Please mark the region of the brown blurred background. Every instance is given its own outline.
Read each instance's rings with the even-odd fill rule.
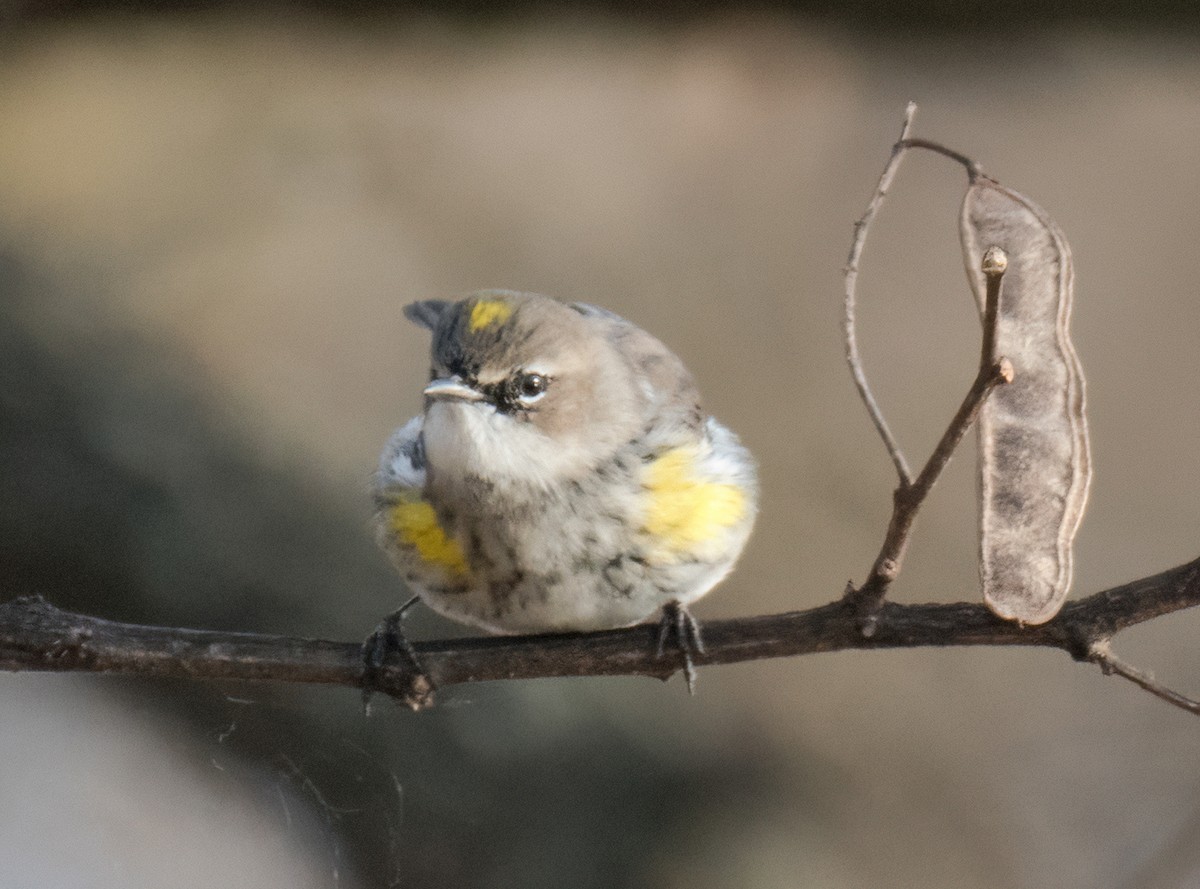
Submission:
[[[911,98],[921,105],[916,132],[954,145],[1045,207],[1068,233],[1078,265],[1074,335],[1087,375],[1096,482],[1077,550],[1077,595],[1195,558],[1200,496],[1195,235],[1200,229],[1200,53],[1186,4],[1117,8],[1064,4],[1049,23],[1030,5],[874,5],[863,1],[834,11],[803,4],[789,8],[581,5],[559,14],[524,5],[255,7],[7,3],[0,28],[0,597],[39,591],[58,604],[134,621],[359,638],[406,595],[369,539],[367,481],[389,431],[419,409],[428,338],[400,317],[403,303],[495,286],[602,303],[675,346],[698,377],[711,411],[741,433],[760,461],[765,499],[757,531],[735,575],[697,608],[700,619],[817,606],[865,574],[882,538],[893,479],[842,363],[840,274],[851,235]],[[1200,885],[1200,721],[1057,653],[1013,649],[832,654],[702,671],[699,697],[645,680],[546,681],[453,690],[422,715],[382,705],[366,720],[352,691],[160,684],[91,677],[0,675],[0,885],[19,887],[401,886],[574,887],[1183,887]],[[961,172],[936,157],[910,156],[873,231],[860,280],[863,350],[880,398],[914,462],[923,458],[971,380],[979,330],[956,244]],[[967,445],[923,514],[897,599],[975,598],[972,449]],[[1185,612],[1117,637],[1117,651],[1185,691],[1200,692],[1199,619]],[[409,628],[419,638],[460,631],[424,613]]]

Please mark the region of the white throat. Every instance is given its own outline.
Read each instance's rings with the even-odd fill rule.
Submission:
[[[592,461],[586,448],[572,447],[549,437],[531,423],[523,421],[512,415],[499,412],[490,404],[436,401],[427,408],[424,424],[426,458],[440,484],[452,485],[459,479],[478,478],[498,487],[545,489],[565,480],[590,472]]]

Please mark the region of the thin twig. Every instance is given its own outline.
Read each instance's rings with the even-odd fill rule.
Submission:
[[[361,689],[365,683],[404,702],[420,676],[406,657],[390,661],[375,676],[366,668],[361,643],[123,624],[63,611],[35,596],[0,603],[0,670],[115,673],[183,679],[331,684]],[[1200,557],[1193,562],[1071,602],[1052,621],[1025,628],[997,617],[981,604],[883,604],[877,614],[876,632],[870,638],[862,636],[855,611],[843,599],[805,611],[708,622],[704,626],[705,651],[692,653],[697,667],[841,650],[957,646],[1020,646],[1060,648],[1079,661],[1096,661],[1096,643],[1130,626],[1200,604]],[[569,676],[638,675],[667,679],[680,668],[677,659],[656,658],[657,623],[589,634],[474,638],[414,643],[423,670],[439,689],[470,682]],[[428,703],[428,695],[411,699],[412,703]]]
[[[948,464],[954,451],[978,415],[979,411],[991,390],[1002,383],[1012,382],[1014,372],[1011,364],[996,351],[998,321],[1002,279],[1007,266],[1007,259],[999,248],[990,248],[983,258],[983,270],[987,279],[980,363],[974,382],[917,479],[908,490],[904,499],[915,509],[930,491]]]
[[[906,460],[880,409],[867,381],[858,349],[856,335],[856,288],[860,262],[870,224],[883,202],[898,169],[906,148],[909,134],[917,109],[916,104],[911,102],[907,105],[899,141],[893,146],[892,153],[881,175],[875,191],[862,217],[855,223],[854,234],[844,275],[844,329],[847,359],[854,381],[864,405],[894,464],[902,487],[912,483],[912,475]]]
[[[1013,369],[1010,363],[996,353],[997,331],[1002,278],[1008,264],[1003,252],[993,247],[983,257],[983,269],[987,281],[980,362],[975,380],[917,478],[910,484],[901,484],[894,493],[892,514],[883,544],[866,582],[859,588],[848,591],[847,596],[856,606],[862,622],[862,632],[869,636],[876,631],[876,616],[890,585],[899,574],[918,511],[949,462],[956,448],[977,417],[986,398],[996,386],[1013,380]]]
[[[899,149],[918,148],[928,150],[946,157],[959,163],[966,169],[969,181],[974,182],[977,177],[984,175],[978,163],[972,159],[938,142],[922,138],[902,138],[898,144]]]
[[[1191,713],[1200,715],[1200,701],[1193,700],[1164,686],[1155,680],[1153,676],[1130,665],[1113,654],[1109,646],[1109,641],[1105,639],[1092,644],[1092,652],[1089,659],[1098,664],[1106,675],[1115,674],[1127,679],[1152,694],[1173,705]]]

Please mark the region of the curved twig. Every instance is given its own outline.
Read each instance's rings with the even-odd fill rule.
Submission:
[[[920,148],[942,155],[964,166],[968,175],[969,182],[973,182],[980,176],[984,175],[980,165],[973,159],[938,142],[923,138],[910,138],[902,137],[893,150],[903,150],[911,148]]]
[[[910,102],[907,106],[900,136],[881,175],[875,191],[862,217],[855,223],[854,234],[844,274],[844,331],[847,361],[858,392],[896,468],[901,486],[909,486],[912,481],[912,475],[903,453],[888,425],[867,381],[858,349],[856,334],[856,289],[860,261],[871,222],[882,204],[895,176],[906,149],[909,134],[917,109],[916,103]]]

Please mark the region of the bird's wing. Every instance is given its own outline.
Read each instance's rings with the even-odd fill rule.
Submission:
[[[383,451],[379,467],[375,477],[374,490],[377,500],[381,498],[392,499],[397,495],[409,492],[418,495],[423,491],[426,480],[426,463],[423,436],[423,415],[416,415],[394,433]]]
[[[648,443],[653,447],[697,433],[703,435],[703,416],[698,390],[692,376],[677,355],[659,340],[641,328],[618,315],[605,309],[582,303],[573,303],[572,308],[601,327],[630,363],[643,395],[646,407]]]
[[[441,523],[432,504],[425,498],[426,464],[422,432],[423,416],[418,415],[395,432],[384,451],[375,480],[376,523],[377,540],[399,569],[412,589],[422,595],[429,590],[462,589],[469,581],[469,569],[461,546]]]

